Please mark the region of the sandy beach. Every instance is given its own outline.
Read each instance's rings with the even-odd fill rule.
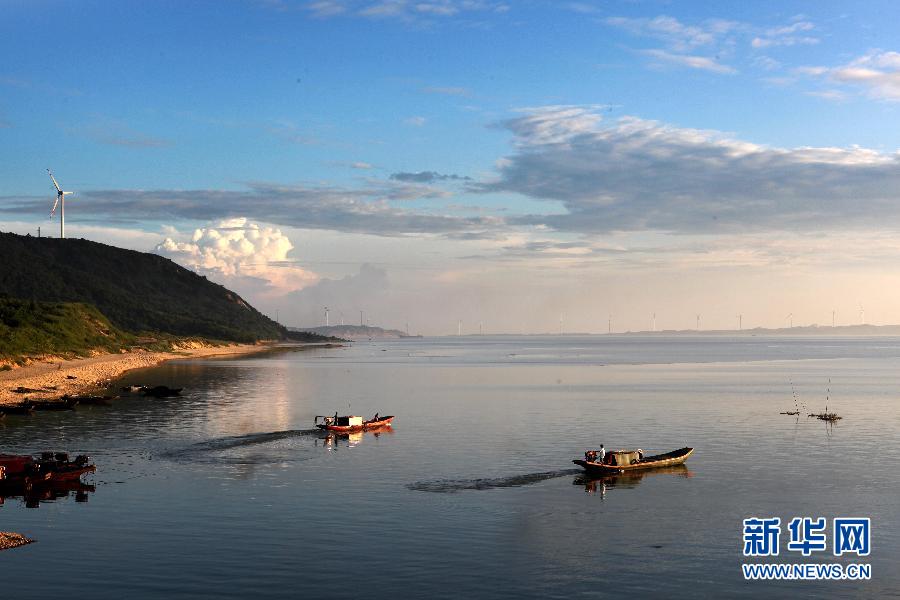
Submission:
[[[50,358],[8,371],[0,371],[0,405],[21,403],[26,397],[36,400],[56,399],[66,394],[74,395],[87,393],[100,387],[105,387],[109,380],[120,376],[128,371],[155,366],[167,360],[256,353],[272,349],[274,344],[261,343],[217,346],[205,346],[194,344],[169,352],[138,351],[125,353],[105,354],[89,358],[71,359]],[[18,393],[12,391],[19,387],[40,390],[36,392]]]

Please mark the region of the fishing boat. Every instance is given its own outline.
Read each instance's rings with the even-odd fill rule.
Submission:
[[[586,451],[584,460],[575,459],[573,463],[583,467],[587,473],[594,475],[609,475],[634,471],[679,465],[685,462],[693,452],[693,448],[686,447],[663,454],[648,456],[644,456],[642,450],[622,450],[607,452],[602,462],[596,461],[597,451]]]
[[[377,413],[371,420],[365,420],[360,416],[315,416],[314,425],[319,429],[341,433],[345,433],[374,430],[387,427],[391,427],[391,422],[394,418],[394,415],[380,416]],[[322,423],[318,422],[321,418]]]

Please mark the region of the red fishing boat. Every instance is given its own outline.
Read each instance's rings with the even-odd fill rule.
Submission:
[[[365,420],[360,416],[339,416],[336,414],[333,416],[316,416],[314,422],[316,427],[323,430],[341,433],[347,433],[374,430],[391,427],[391,422],[394,417],[393,415],[381,416],[377,414],[371,419]],[[321,418],[322,422],[318,422]]]

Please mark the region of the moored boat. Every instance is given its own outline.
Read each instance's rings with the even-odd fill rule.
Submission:
[[[380,416],[377,414],[371,419],[365,420],[360,416],[339,416],[336,414],[333,416],[316,416],[314,422],[315,426],[320,429],[341,433],[346,433],[373,430],[392,426],[390,422],[394,419],[394,415]],[[319,423],[320,418],[323,422]]]
[[[642,450],[623,450],[607,452],[602,462],[596,460],[596,451],[586,451],[584,460],[577,459],[572,462],[582,467],[591,475],[607,475],[663,467],[668,467],[684,463],[693,452],[694,448],[687,447],[658,455],[644,456]]]
[[[162,385],[152,387],[144,386],[141,390],[145,396],[161,398],[180,396],[184,388],[172,388]]]
[[[4,405],[0,406],[0,411],[5,415],[19,415],[28,416],[33,414],[34,409],[29,400],[21,403],[13,405]]]

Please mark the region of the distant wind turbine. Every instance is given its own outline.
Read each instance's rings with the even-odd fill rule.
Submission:
[[[65,196],[75,194],[71,191],[63,191],[58,184],[48,167],[47,171],[57,191],[57,196],[50,213],[50,218],[52,219],[58,205],[60,206],[60,238],[65,239],[64,218]]]
[[[739,331],[742,330],[742,314],[737,315],[737,316],[739,323]]]
[[[789,321],[789,327],[792,328],[793,328],[793,315],[791,312],[787,317],[787,318]]]
[[[329,320],[329,309],[326,305],[326,307],[324,307],[325,315],[325,326],[327,327],[330,325]]]

